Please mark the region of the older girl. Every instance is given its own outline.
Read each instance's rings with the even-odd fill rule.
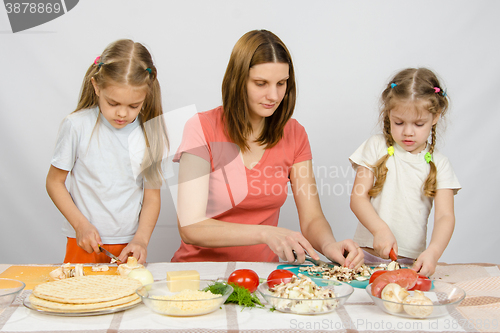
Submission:
[[[49,196],[67,220],[63,225],[63,233],[67,238],[65,262],[109,262],[109,258],[100,253],[100,244],[124,261],[130,253],[142,263],[146,261],[148,244],[159,214],[160,206],[160,186],[163,180],[162,169],[162,160],[168,147],[166,132],[162,117],[161,95],[156,70],[149,52],[142,44],[127,40],[118,40],[107,47],[104,51],[90,66],[85,76],[78,105],[75,111],[66,117],[61,125],[54,154],[47,177],[46,185]],[[142,154],[139,158],[139,166],[135,165],[129,145],[143,145]],[[69,173],[69,191],[64,184]]]

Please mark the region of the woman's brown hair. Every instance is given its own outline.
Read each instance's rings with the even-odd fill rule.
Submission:
[[[380,115],[383,125],[383,132],[387,147],[393,146],[395,142],[392,136],[390,126],[389,112],[397,103],[409,101],[425,101],[425,109],[435,116],[444,116],[448,107],[448,99],[435,74],[427,68],[409,68],[399,72],[388,84],[382,94],[381,101],[382,105]],[[387,171],[386,163],[390,155],[386,154],[372,166],[375,177],[375,183],[368,193],[372,197],[376,197],[381,191],[386,179]],[[437,171],[434,163],[431,159],[430,163],[430,172],[424,184],[423,189],[424,195],[428,197],[434,197],[436,193],[436,179]],[[434,152],[436,141],[436,124],[433,124],[431,132],[431,142],[429,148],[430,155]]]
[[[150,52],[141,44],[128,39],[121,39],[110,44],[88,69],[83,82],[79,101],[75,112],[98,106],[99,98],[95,92],[92,82],[92,78],[101,90],[112,84],[128,85],[146,89],[146,96],[138,118],[145,137],[146,147],[141,167],[145,178],[145,186],[149,188],[159,188],[164,180],[162,172],[162,160],[169,145],[166,129],[162,115],[161,92],[159,83],[157,79],[157,70],[153,62]]]
[[[250,68],[256,65],[264,63],[285,63],[289,65],[289,76],[284,97],[280,104],[272,116],[266,118],[264,127],[256,142],[269,148],[275,146],[283,136],[284,127],[293,114],[296,98],[296,88],[293,64],[289,51],[281,40],[271,32],[264,30],[254,30],[243,35],[234,46],[222,83],[223,119],[225,126],[226,135],[244,151],[250,148],[246,140],[253,130],[249,120],[249,115],[247,89],[247,83]]]

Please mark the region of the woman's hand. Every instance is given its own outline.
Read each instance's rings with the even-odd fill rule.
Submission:
[[[281,259],[291,263],[295,262],[301,265],[305,260],[305,252],[315,259],[320,259],[314,249],[304,236],[299,232],[293,231],[288,229],[268,226],[263,232],[263,240],[275,254],[279,256]],[[293,251],[297,254],[297,258],[296,260]]]
[[[342,241],[329,243],[323,249],[323,254],[332,261],[337,262],[346,267],[352,269],[360,267],[364,262],[364,255],[358,244],[353,241],[348,239]],[[344,257],[344,253],[348,253],[347,257]]]
[[[77,245],[88,253],[94,252],[99,253],[100,251],[98,246],[103,244],[102,243],[101,239],[96,227],[89,222],[88,221],[84,222],[80,222],[75,228]]]

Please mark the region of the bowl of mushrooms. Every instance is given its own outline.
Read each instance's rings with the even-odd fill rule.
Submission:
[[[410,291],[407,290],[396,283],[389,283],[383,289],[380,297],[372,295],[372,284],[367,286],[366,291],[370,296],[376,305],[383,311],[389,314],[408,318],[427,319],[439,317],[451,314],[466,296],[465,291],[458,287],[452,284],[434,280],[432,283],[432,289],[425,291],[416,290]]]
[[[298,277],[294,275],[289,281],[277,283],[269,280],[260,284],[258,290],[272,309],[282,312],[289,313],[308,315],[322,314],[332,312],[344,304],[354,291],[354,289],[351,285],[337,281],[311,278],[299,273]]]

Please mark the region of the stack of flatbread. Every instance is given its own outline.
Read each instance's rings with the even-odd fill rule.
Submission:
[[[65,279],[41,284],[35,287],[29,299],[32,305],[39,310],[64,313],[87,312],[93,312],[107,310],[115,310],[133,305],[142,301],[135,291],[142,286],[141,282],[135,279],[130,278],[117,275],[91,275]]]

